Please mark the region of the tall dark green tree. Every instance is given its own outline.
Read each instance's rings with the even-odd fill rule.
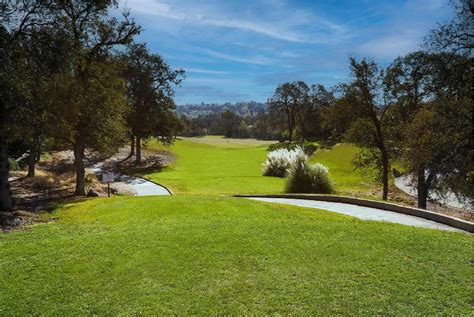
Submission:
[[[239,128],[242,118],[232,111],[227,109],[221,113],[219,118],[216,122],[217,127],[214,127],[214,131],[218,134],[222,134],[228,138],[233,138],[237,137],[239,132]]]
[[[450,3],[454,11],[454,17],[447,23],[441,24],[426,37],[424,45],[432,52],[443,52],[453,54],[460,54],[467,55],[471,54],[474,47],[474,3],[470,0],[450,0]]]
[[[390,153],[386,137],[386,113],[388,109],[387,105],[383,104],[383,70],[373,61],[367,59],[357,60],[354,58],[350,58],[351,71],[353,79],[352,83],[346,87],[346,97],[354,102],[357,106],[357,120],[353,121],[348,132],[349,138],[363,149],[356,161],[357,165],[374,167],[378,169],[380,173],[380,178],[383,185],[383,192],[382,196],[383,200],[387,200],[388,196],[388,182],[390,165]]]
[[[46,24],[50,21],[46,8],[46,2],[38,0],[36,1],[4,1],[0,3],[0,211],[8,211],[12,210],[13,206],[8,179],[9,175],[8,164],[8,144],[14,140],[15,130],[19,130],[18,121],[12,120],[13,116],[26,109],[27,105],[27,99],[23,79],[20,72],[23,54],[23,49],[20,43],[22,37],[26,35],[34,26]]]
[[[17,113],[14,119],[21,123],[21,128],[19,132],[19,136],[28,146],[29,152],[28,177],[35,176],[35,165],[39,158],[46,137],[47,137],[50,115],[50,109],[54,87],[52,78],[57,75],[67,70],[68,52],[67,39],[53,28],[49,26],[33,27],[27,34],[21,37],[22,55],[20,66],[22,80],[25,90],[25,109]]]
[[[85,195],[84,179],[85,175],[85,152],[87,148],[93,150],[107,153],[116,148],[121,144],[125,130],[123,118],[123,113],[126,106],[125,99],[125,87],[111,54],[111,49],[119,45],[128,45],[140,29],[125,11],[120,19],[108,15],[109,9],[117,5],[116,1],[108,0],[84,1],[76,0],[54,2],[50,8],[55,22],[54,26],[69,37],[71,50],[71,61],[69,73],[64,77],[58,91],[67,94],[60,101],[58,107],[65,111],[55,111],[58,127],[64,128],[59,136],[71,144],[74,151],[76,178],[75,195]]]
[[[174,86],[179,85],[184,77],[184,70],[174,70],[157,54],[150,53],[145,44],[133,44],[128,47],[127,52],[122,56],[123,62],[127,65],[123,74],[127,84],[127,92],[128,102],[130,109],[127,120],[131,135],[132,140],[131,149],[131,155],[135,154],[135,160],[136,164],[141,164],[141,152],[142,142],[146,142],[151,137],[156,137],[165,143],[171,142],[174,135],[174,129],[177,125],[177,118],[174,112],[175,106],[172,98],[174,94]]]
[[[418,51],[396,59],[387,70],[385,77],[385,97],[392,106],[388,118],[391,128],[389,137],[392,143],[396,145],[397,156],[403,160],[413,175],[418,195],[418,207],[426,209],[426,202],[434,175],[428,173],[429,164],[420,157],[427,157],[429,154],[422,152],[427,148],[427,144],[422,144],[430,138],[424,133],[430,133],[430,121],[429,112],[422,110],[429,105],[432,96],[430,74],[432,70],[430,66],[430,57],[426,52]],[[415,146],[416,141],[420,143]],[[416,148],[416,153],[412,152]]]
[[[322,85],[318,84],[313,84],[310,91],[305,90],[301,92],[306,95],[302,100],[302,106],[298,114],[298,120],[297,124],[299,128],[302,138],[313,137],[324,138],[328,136],[324,131],[323,120],[323,113],[334,104],[335,100],[334,95]]]
[[[288,135],[288,141],[292,143],[295,128],[296,128],[298,116],[303,107],[308,101],[308,97],[309,87],[302,81],[295,82],[290,82],[282,84],[276,88],[274,95],[268,100],[269,113],[275,118],[284,118]]]
[[[393,128],[390,142],[396,144],[398,155],[412,176],[413,182],[417,189],[418,207],[426,209],[430,192],[442,197],[449,191],[456,193],[463,199],[473,196],[471,183],[473,167],[472,159],[472,107],[471,90],[473,62],[470,58],[457,54],[448,53],[428,54],[424,52],[416,52],[397,59],[389,68],[386,78],[387,86],[393,106],[390,113]]]

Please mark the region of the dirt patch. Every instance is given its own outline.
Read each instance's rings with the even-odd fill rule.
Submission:
[[[427,210],[439,213],[458,218],[469,221],[474,222],[474,212],[467,209],[456,208],[451,206],[442,206],[438,204],[428,201],[427,204]],[[388,202],[416,208],[417,206],[417,199],[411,196],[394,186],[390,186],[388,196]],[[365,192],[359,191],[343,191],[339,193],[343,195],[368,199],[381,199],[382,195],[382,189],[376,188],[375,187]]]
[[[0,225],[4,231],[22,228],[33,223],[47,221],[48,217],[39,216],[40,213],[53,211],[55,206],[74,200],[75,180],[73,151],[60,151],[50,153],[48,159],[37,164],[36,175],[32,177],[26,177],[26,171],[11,172],[9,180],[15,207],[12,212],[0,214]],[[145,149],[142,153],[143,164],[138,167],[134,165],[134,158],[127,158],[129,153],[129,147],[123,147],[116,155],[106,158],[98,156],[93,153],[87,153],[86,167],[86,190],[90,189],[102,196],[107,196],[107,185],[101,183],[99,177],[87,168],[102,161],[106,170],[121,172],[125,171],[134,174],[141,170],[159,170],[166,164],[174,160],[174,156],[170,152],[164,151],[150,151]],[[137,194],[128,186],[118,183],[111,186],[113,194],[132,195]]]
[[[128,175],[142,175],[151,172],[159,171],[168,164],[176,160],[176,157],[171,152],[164,150],[153,150],[142,149],[142,160],[141,164],[137,166],[135,163],[135,157],[129,156],[130,150],[129,146],[120,149],[119,153],[104,161],[105,169],[112,170]]]

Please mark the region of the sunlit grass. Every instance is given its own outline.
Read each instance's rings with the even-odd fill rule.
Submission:
[[[229,144],[221,137],[203,137],[176,141],[169,149],[176,155],[176,160],[160,172],[143,175],[170,188],[174,193],[209,194],[265,193],[283,192],[285,180],[281,178],[262,176],[262,167],[267,154],[267,145],[255,140],[229,140]],[[151,143],[149,149],[163,148],[162,146]]]
[[[54,214],[55,222],[33,226],[29,230],[0,235],[0,315],[217,315],[336,315],[473,315],[471,278],[474,270],[470,262],[474,256],[473,239],[471,235],[417,228],[394,224],[371,222],[324,211],[224,197],[175,195],[167,197],[122,197],[93,199],[64,206]]]
[[[167,149],[176,155],[176,161],[168,166],[162,171],[149,173],[144,176],[171,188],[175,193],[210,194],[241,194],[264,193],[283,193],[286,179],[273,177],[262,176],[262,167],[266,158],[269,141],[260,141],[252,139],[228,139],[218,136],[207,136],[198,138],[187,138],[176,141],[172,146]],[[335,184],[337,193],[367,192],[378,185],[369,176],[365,175],[359,170],[355,170],[352,161],[358,149],[350,144],[338,144],[329,149],[318,149],[311,158],[311,162],[319,162],[329,167],[331,176]],[[155,142],[151,142],[148,149],[163,149],[163,146]]]
[[[335,184],[336,188],[339,192],[366,191],[377,186],[381,187],[381,184],[376,184],[371,176],[372,175],[365,174],[361,169],[357,170],[352,162],[353,159],[359,150],[356,146],[346,143],[337,144],[328,149],[318,149],[311,158],[311,161],[321,163],[329,168],[331,178],[332,178]]]

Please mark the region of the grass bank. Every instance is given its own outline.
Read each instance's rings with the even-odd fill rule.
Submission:
[[[45,315],[135,315],[140,314],[211,315],[216,314],[239,315],[279,314],[314,315],[343,314],[376,315],[473,315],[471,278],[474,272],[471,261],[474,256],[472,235],[415,228],[394,224],[368,222],[329,212],[225,197],[176,195],[169,197],[122,197],[94,199],[62,206],[54,215],[57,219],[52,223],[35,225],[29,230],[0,235],[0,315],[40,314]]]
[[[246,139],[227,139],[217,136],[207,136],[199,138],[185,138],[177,141],[168,149],[176,155],[176,161],[158,172],[149,172],[141,175],[169,187],[176,193],[197,194],[222,194],[283,193],[286,180],[281,178],[262,176],[262,165],[266,158],[268,145],[274,142]],[[329,167],[331,176],[335,183],[337,191],[343,193],[369,192],[378,186],[371,178],[354,169],[352,160],[357,151],[356,147],[350,144],[339,144],[329,149],[318,149],[311,158],[311,162],[320,162]],[[163,147],[155,142],[150,142],[149,149],[163,149]]]
[[[145,174],[143,176],[171,188],[173,192],[180,194],[210,194],[267,193],[282,192],[284,187],[284,179],[273,177],[262,177],[262,165],[266,158],[268,143],[254,140],[225,139],[221,137],[206,136],[208,137],[177,140],[169,149],[176,155],[176,161],[165,167],[162,171]],[[152,142],[149,146],[150,149],[161,149],[162,146]]]

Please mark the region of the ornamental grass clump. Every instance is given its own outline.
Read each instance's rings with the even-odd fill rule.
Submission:
[[[304,152],[302,148],[298,147],[292,150],[284,149],[280,149],[272,151],[267,155],[267,159],[263,165],[263,175],[266,176],[284,177],[288,175],[288,170],[293,166],[296,161],[301,160],[307,160],[307,156]]]
[[[329,194],[334,192],[333,184],[329,176],[328,169],[327,167],[321,164],[317,163],[313,165],[310,165],[307,159],[300,159],[293,164],[289,171],[288,178],[286,185],[286,193],[322,193]]]

